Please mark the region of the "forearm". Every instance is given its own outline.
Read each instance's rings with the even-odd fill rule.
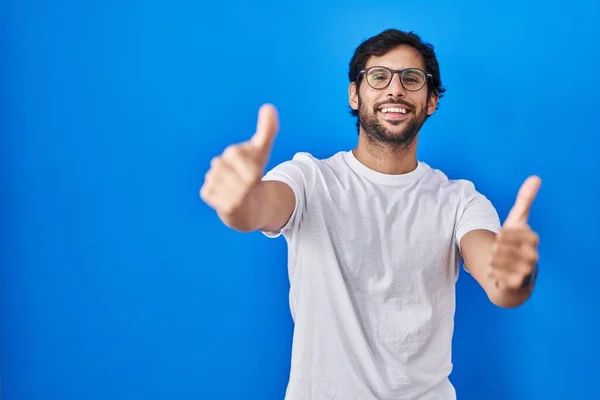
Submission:
[[[258,230],[271,231],[279,228],[286,223],[293,210],[295,200],[291,188],[282,182],[272,181],[260,181],[252,190],[240,205],[229,212],[219,212],[219,216],[225,225],[240,232],[250,232]]]

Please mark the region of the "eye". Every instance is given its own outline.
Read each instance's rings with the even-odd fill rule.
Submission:
[[[422,84],[424,80],[424,76],[423,75],[420,71],[414,70],[408,70],[403,73],[402,79],[405,84],[412,85],[420,85]]]
[[[374,87],[382,87],[386,85],[390,78],[390,72],[383,68],[374,68],[368,71],[367,78],[370,84]]]

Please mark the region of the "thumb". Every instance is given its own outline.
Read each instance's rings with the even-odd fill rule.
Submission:
[[[273,105],[269,104],[264,104],[259,111],[256,131],[250,141],[251,145],[261,152],[266,157],[270,151],[274,140],[278,132],[279,126],[277,111]]]
[[[504,226],[508,226],[510,227],[520,225],[527,224],[531,206],[538,192],[541,185],[541,179],[537,176],[529,176],[522,185],[519,191],[514,205],[511,209],[505,221]]]

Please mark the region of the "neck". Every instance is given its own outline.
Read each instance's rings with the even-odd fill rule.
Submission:
[[[353,151],[354,156],[363,164],[369,168],[375,171],[386,174],[404,174],[413,171],[417,166],[416,154],[417,146],[417,137],[408,146],[400,147],[390,144],[372,141],[362,132],[360,132],[358,145]]]

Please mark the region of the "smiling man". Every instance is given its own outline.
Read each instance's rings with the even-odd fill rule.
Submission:
[[[290,376],[286,400],[333,399],[385,400],[390,399],[452,400],[457,397],[449,376],[452,370],[451,345],[454,326],[455,286],[462,257],[466,269],[481,286],[492,303],[507,308],[523,304],[533,291],[538,257],[538,237],[527,224],[529,210],[541,183],[535,175],[526,179],[506,220],[502,225],[493,204],[466,179],[451,180],[441,171],[416,158],[419,129],[436,110],[443,93],[438,62],[432,46],[422,42],[417,35],[389,29],[359,45],[350,61],[348,94],[351,111],[357,120],[358,144],[354,150],[339,152],[324,160],[302,152],[263,175],[278,128],[276,109],[268,104],[261,108],[256,132],[249,141],[228,147],[222,155],[214,158],[199,196],[215,209],[225,225],[242,232],[261,231],[268,237],[284,237],[288,244],[291,312],[295,323]]]

